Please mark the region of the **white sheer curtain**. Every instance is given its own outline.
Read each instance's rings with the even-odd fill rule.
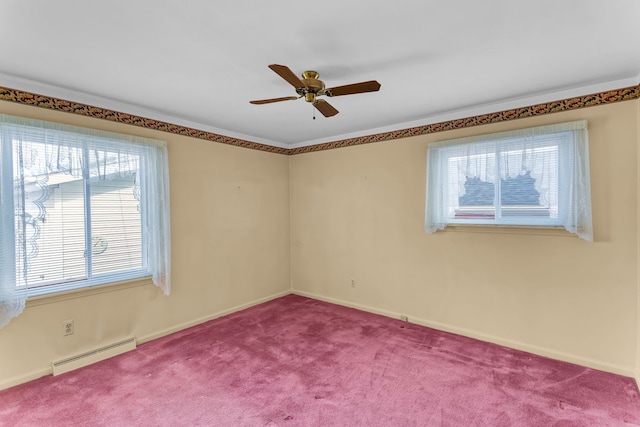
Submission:
[[[5,326],[9,320],[22,312],[34,276],[29,274],[31,264],[39,253],[42,227],[47,217],[46,203],[51,204],[50,196],[60,185],[72,181],[98,182],[125,180],[133,185],[135,195],[129,195],[133,202],[139,201],[142,246],[141,255],[144,259],[141,263],[154,282],[167,296],[170,292],[170,238],[168,164],[166,143],[162,141],[4,115],[0,115],[0,258],[0,328]],[[89,277],[87,286],[101,283],[95,282]],[[121,276],[112,275],[116,280]]]
[[[170,288],[171,264],[170,251],[171,244],[170,233],[169,184],[168,165],[168,159],[166,145],[163,141],[161,146],[155,145],[143,145],[146,154],[142,157],[142,168],[149,179],[143,181],[144,185],[141,191],[141,197],[146,201],[141,205],[147,208],[143,217],[147,219],[143,224],[143,236],[146,240],[148,269],[152,276],[153,283],[161,289],[165,295],[170,295]]]
[[[427,191],[425,221],[425,232],[430,233],[444,229],[448,223],[456,222],[454,212],[464,197],[469,180],[498,185],[517,178],[534,181],[535,190],[539,195],[539,204],[548,211],[551,219],[571,232],[588,241],[593,241],[591,210],[587,121],[572,122],[438,142],[429,145],[427,161]],[[508,195],[500,193],[496,200]]]
[[[15,269],[14,238],[14,186],[12,170],[12,146],[3,141],[10,140],[10,134],[3,125],[0,129],[0,255],[0,328],[6,326],[12,318],[23,312],[27,295],[27,288],[22,286],[16,286],[16,275],[11,276]]]

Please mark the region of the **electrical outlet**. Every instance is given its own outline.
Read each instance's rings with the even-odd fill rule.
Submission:
[[[63,321],[63,326],[64,336],[66,336],[74,334],[74,321],[75,320],[71,319],[69,320]]]
[[[351,286],[352,288],[356,288],[356,283],[355,278],[352,278],[351,281]]]
[[[407,322],[409,321],[408,318],[409,317],[405,315],[401,315],[400,318],[400,320]]]

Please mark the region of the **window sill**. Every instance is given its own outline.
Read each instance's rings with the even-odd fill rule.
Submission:
[[[30,307],[59,302],[72,299],[81,298],[104,293],[145,286],[152,285],[151,276],[141,278],[94,286],[43,295],[28,297],[26,304],[26,308]]]
[[[497,225],[477,224],[448,224],[443,231],[447,232],[457,232],[480,233],[507,234],[544,236],[563,237],[577,237],[577,235],[569,232],[562,226],[535,226],[507,225],[501,224]]]

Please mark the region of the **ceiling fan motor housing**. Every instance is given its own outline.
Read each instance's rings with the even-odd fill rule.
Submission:
[[[316,97],[319,93],[321,95],[325,88],[324,82],[318,79],[319,75],[316,71],[307,70],[302,73],[302,81],[305,85],[305,87],[297,88],[296,91],[299,95],[305,95],[305,101],[313,103],[316,99]]]

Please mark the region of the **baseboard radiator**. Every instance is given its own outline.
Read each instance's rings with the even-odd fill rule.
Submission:
[[[120,341],[86,352],[60,360],[52,362],[52,368],[54,376],[98,362],[135,349],[136,347],[136,340],[133,336]]]

